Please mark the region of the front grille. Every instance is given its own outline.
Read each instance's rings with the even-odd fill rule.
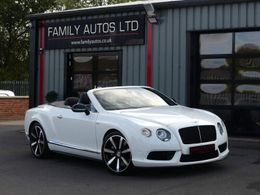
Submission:
[[[179,129],[179,133],[184,144],[191,144],[207,142],[216,140],[216,131],[215,126],[211,125],[205,125],[203,126],[196,126]]]
[[[216,150],[208,153],[200,154],[195,154],[185,155],[183,153],[180,159],[180,162],[192,162],[206,160],[218,157],[218,151]]]
[[[227,148],[227,143],[226,142],[220,145],[219,146],[219,150],[221,153],[225,151]]]
[[[171,160],[173,157],[175,153],[175,151],[152,151],[154,152],[150,152],[147,158],[149,160]]]

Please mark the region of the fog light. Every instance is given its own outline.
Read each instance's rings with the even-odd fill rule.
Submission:
[[[142,135],[146,136],[147,137],[151,137],[152,133],[151,130],[150,130],[146,128],[142,130]]]

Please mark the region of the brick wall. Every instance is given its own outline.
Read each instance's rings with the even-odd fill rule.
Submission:
[[[0,97],[0,120],[23,120],[24,118],[25,113],[29,106],[29,100],[28,96],[16,96],[14,97]]]

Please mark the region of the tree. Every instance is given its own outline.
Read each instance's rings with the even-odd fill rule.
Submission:
[[[89,3],[88,5],[89,2],[86,0],[56,0],[57,4],[56,9],[59,10],[63,10],[72,9],[76,8],[89,7]]]
[[[113,4],[124,3],[134,1],[132,0],[90,0],[90,4],[94,6],[98,6],[107,5]]]
[[[33,13],[44,12],[47,10],[52,9],[56,7],[56,3],[51,0],[42,0],[38,1],[28,0],[0,0],[1,7],[0,12],[0,80],[24,80],[28,79],[28,47],[29,43],[28,38],[28,24],[29,22],[26,18],[27,15]]]
[[[78,8],[88,7],[99,6],[114,4],[123,3],[134,1],[137,1],[135,0],[56,0],[58,5],[57,8],[59,10],[69,9]]]

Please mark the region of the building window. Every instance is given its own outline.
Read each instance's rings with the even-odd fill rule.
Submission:
[[[204,84],[200,84],[200,105],[231,105],[231,85],[229,84],[221,84],[219,83],[211,84],[206,83],[208,84],[202,83]]]
[[[238,58],[234,60],[235,68],[235,79],[238,80],[260,80],[260,58]]]
[[[199,100],[200,105],[241,105],[260,106],[260,96],[259,98],[260,90],[259,84],[260,78],[260,31],[255,31],[253,32],[239,32],[229,33],[207,34],[201,34],[200,37],[200,102]]]
[[[232,33],[220,33],[218,34],[201,34],[200,39],[200,54],[204,55],[217,54],[231,54],[232,52]]]
[[[78,95],[82,92],[85,92],[96,87],[102,87],[117,86],[121,84],[120,77],[120,71],[119,73],[121,63],[120,58],[120,52],[102,52],[98,53],[74,53],[68,54],[68,60],[67,83],[67,96],[73,96]]]
[[[235,52],[239,54],[254,54],[260,53],[260,31],[257,31],[253,32],[239,32],[235,33]]]
[[[212,33],[204,33],[199,36],[199,63],[198,96],[198,106],[204,108],[208,109],[220,115],[226,121],[233,119],[233,124],[237,123],[237,131],[251,131],[255,134],[260,135],[260,31],[253,31],[251,32]]]
[[[232,60],[228,58],[214,58],[212,59],[202,59],[201,62],[200,67],[201,65],[201,75],[200,73],[201,80],[227,80],[231,79],[231,68],[232,68],[230,63]]]

